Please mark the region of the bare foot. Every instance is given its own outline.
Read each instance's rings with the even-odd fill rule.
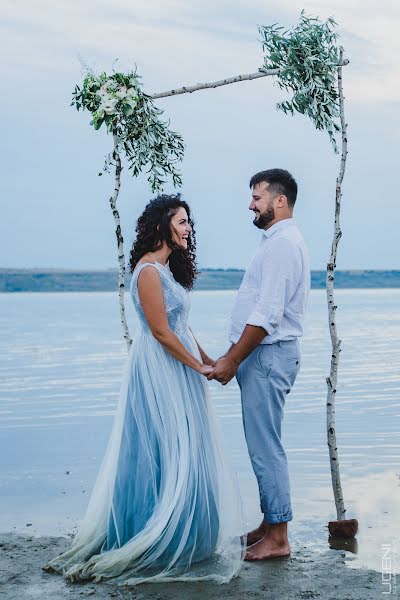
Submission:
[[[247,549],[245,557],[245,561],[253,561],[266,560],[276,558],[285,558],[290,556],[291,549],[289,543],[279,544],[272,540],[271,540],[268,535]]]
[[[290,556],[291,551],[287,536],[287,527],[281,527],[282,524],[270,526],[269,532],[260,540],[247,549],[245,560],[252,561],[265,560],[275,558],[285,558]]]
[[[262,521],[260,525],[255,529],[247,533],[247,546],[250,546],[261,540],[269,531],[270,529],[270,525],[264,521]]]

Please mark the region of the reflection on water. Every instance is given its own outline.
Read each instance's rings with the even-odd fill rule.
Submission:
[[[346,550],[357,555],[356,557],[349,556],[349,565],[353,567],[363,567],[381,571],[382,557],[385,547],[390,547],[393,555],[393,573],[400,573],[400,474],[388,469],[382,472],[366,474],[362,476],[347,477],[344,486],[345,499],[349,518],[357,518],[359,522],[359,530],[355,539],[350,541],[329,539],[328,530],[325,538],[329,543],[330,547],[340,550]],[[319,502],[331,503],[332,493],[331,486],[318,488]],[[311,490],[303,495],[302,501],[306,504],[311,503],[315,492]],[[333,513],[332,520],[337,519]]]
[[[344,550],[352,553],[353,554],[358,554],[358,541],[356,537],[349,538],[345,538],[333,537],[329,536],[328,540],[330,548],[336,550]]]
[[[73,530],[85,508],[109,434],[126,353],[121,334],[117,296],[111,293],[0,294],[0,510],[0,530],[30,531],[34,534],[69,532]],[[348,517],[359,519],[358,554],[347,553],[347,560],[352,567],[368,566],[380,571],[384,544],[391,546],[393,556],[400,551],[400,450],[400,380],[398,370],[400,362],[400,290],[337,290],[338,324],[342,345],[337,402],[337,434],[343,488]],[[293,390],[287,399],[284,427],[284,441],[290,465],[294,518],[290,525],[293,550],[306,546],[322,552],[328,545],[327,522],[336,518],[331,488],[325,429],[326,376],[329,372],[330,346],[324,290],[312,290],[306,325],[306,334],[301,343],[302,368]],[[248,457],[242,429],[239,391],[235,381],[224,387],[212,381],[210,388],[242,494],[246,527],[253,527],[260,519],[257,488]],[[212,357],[226,350],[227,318],[235,296],[232,291],[202,291],[193,293],[191,327]],[[135,328],[135,316],[127,294],[127,314],[133,333]]]
[[[358,563],[363,566],[380,571],[382,566],[382,559],[385,547],[391,547],[393,558],[393,573],[400,573],[400,474],[395,474],[391,471],[385,471],[381,473],[376,473],[353,479],[348,481],[346,492],[355,514],[359,515],[362,525],[357,536],[358,544]]]

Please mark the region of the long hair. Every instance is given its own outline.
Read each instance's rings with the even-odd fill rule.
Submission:
[[[191,289],[198,274],[197,269],[195,255],[196,246],[194,226],[190,216],[190,209],[187,203],[180,198],[180,194],[174,195],[167,195],[163,194],[150,201],[146,206],[136,225],[136,239],[133,244],[130,254],[130,272],[132,273],[140,259],[148,252],[153,252],[160,249],[165,241],[172,251],[169,258],[169,267],[176,281],[186,288]],[[171,219],[181,207],[187,211],[189,223],[192,229],[188,239],[187,249],[183,249],[173,242],[171,227]]]

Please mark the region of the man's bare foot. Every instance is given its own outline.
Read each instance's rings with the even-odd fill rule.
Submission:
[[[270,524],[268,533],[265,534],[263,538],[248,548],[244,560],[251,561],[265,560],[275,558],[282,558],[289,557],[291,551],[287,536],[287,523]]]
[[[264,521],[262,521],[260,525],[255,529],[247,533],[247,546],[250,546],[256,543],[262,539],[269,531],[270,527],[270,525]]]

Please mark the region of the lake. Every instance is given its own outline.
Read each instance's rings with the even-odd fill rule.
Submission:
[[[21,293],[0,295],[0,530],[61,535],[74,531],[84,511],[110,432],[127,350],[122,339],[117,294],[110,292]],[[400,289],[341,289],[336,291],[338,328],[342,343],[337,400],[337,434],[343,488],[348,517],[360,520],[357,554],[346,553],[346,561],[354,568],[366,566],[380,571],[385,544],[400,555]],[[291,394],[287,397],[283,433],[290,467],[294,518],[289,527],[293,550],[306,546],[320,552],[328,546],[327,522],[336,518],[330,480],[330,471],[325,428],[326,377],[330,367],[330,350],[325,291],[314,289],[311,293],[304,337],[301,341],[302,368]],[[240,488],[246,527],[254,527],[260,520],[257,488],[247,453],[242,428],[239,390],[235,380],[224,388],[214,381],[209,386]],[[229,290],[192,292],[191,327],[209,354],[216,357],[226,350],[228,317],[236,292]],[[137,327],[134,311],[127,293],[127,313],[132,335]]]

